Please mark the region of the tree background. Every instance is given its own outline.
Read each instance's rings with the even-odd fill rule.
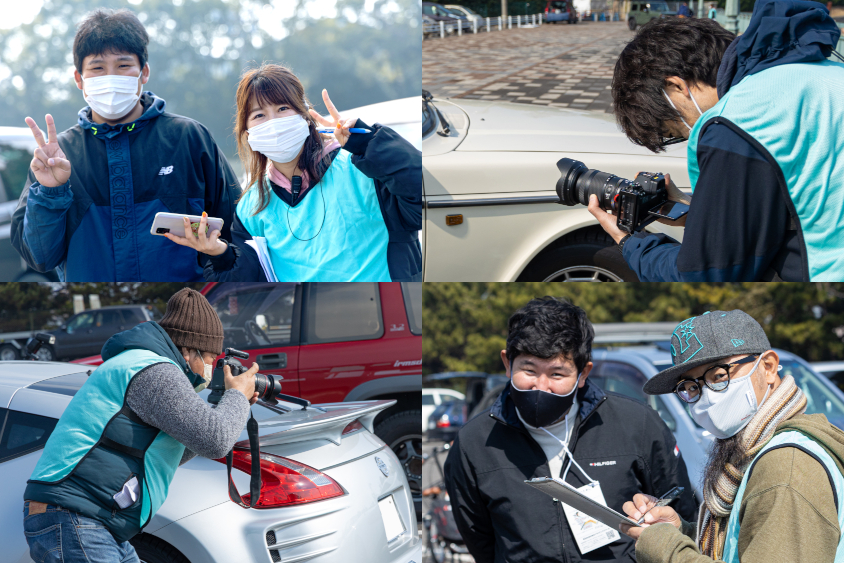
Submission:
[[[548,295],[565,298],[584,309],[592,323],[680,321],[707,311],[741,309],[755,318],[764,328],[772,345],[795,353],[809,361],[838,360],[844,356],[844,283],[740,283],[706,284],[671,283],[656,284],[638,283],[609,284],[511,283],[424,283],[423,288],[423,374],[451,371],[480,371],[500,374],[503,370],[499,356],[506,343],[508,317],[532,298]]]
[[[40,11],[31,23],[0,31],[0,125],[25,127],[24,117],[32,116],[45,131],[44,114],[52,113],[59,132],[76,124],[78,111],[87,104],[73,81],[72,44],[77,25],[87,13],[99,7],[132,9],[150,34],[149,55],[151,77],[145,88],[166,100],[168,111],[192,117],[207,126],[237,172],[242,170],[236,157],[236,143],[232,134],[236,86],[243,69],[265,61],[286,64],[303,82],[307,96],[319,112],[326,113],[320,91],[326,87],[335,105],[341,110],[420,94],[421,86],[421,7],[418,0],[130,0],[44,0]]]
[[[0,287],[0,333],[36,330],[52,330],[64,323],[73,313],[73,295],[84,295],[86,308],[89,308],[89,295],[99,295],[102,306],[125,304],[153,304],[162,315],[166,309],[166,303],[172,295],[185,286],[199,291],[205,284],[201,283],[1,283]]]

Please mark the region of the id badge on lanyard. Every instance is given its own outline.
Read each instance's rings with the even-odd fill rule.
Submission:
[[[609,544],[620,539],[619,532],[599,522],[592,517],[564,503],[561,503],[569,525],[581,555]],[[560,441],[565,453],[569,459],[569,464],[562,477],[562,481],[573,463],[590,482],[577,490],[594,501],[607,506],[599,482],[591,479],[574,459],[573,455],[568,449],[567,444],[543,428],[546,433]],[[565,435],[568,436],[568,423]]]

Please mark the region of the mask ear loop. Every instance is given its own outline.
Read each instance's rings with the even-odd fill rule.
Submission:
[[[561,480],[565,482],[565,479],[571,467],[572,463],[577,467],[590,483],[593,486],[597,485],[598,481],[592,479],[574,459],[573,455],[568,448],[567,443],[555,436],[543,427],[541,429],[549,435],[559,441],[562,446],[564,451],[568,457],[569,462],[564,472],[561,477]],[[565,429],[565,434],[568,440],[569,433],[568,416],[565,419],[566,424]]]

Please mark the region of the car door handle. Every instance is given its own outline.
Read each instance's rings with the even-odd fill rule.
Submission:
[[[287,367],[287,353],[277,353],[275,354],[268,354],[258,355],[255,360],[259,365],[261,369],[282,369]]]

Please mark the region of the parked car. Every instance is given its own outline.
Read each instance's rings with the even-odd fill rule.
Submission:
[[[450,10],[441,4],[430,2],[422,2],[423,14],[438,23],[441,21],[445,22],[446,29],[446,33],[457,32],[457,25],[463,30],[471,29],[471,21],[462,13]]]
[[[43,274],[29,268],[19,253],[11,244],[11,218],[27,180],[27,175],[34,151],[37,145],[29,127],[0,127],[0,281],[59,281],[55,272]]]
[[[466,6],[450,4],[447,4],[443,6],[452,13],[456,13],[466,18],[471,22],[477,19],[479,28],[484,18],[483,17]]]
[[[469,420],[467,403],[463,400],[457,400],[445,403],[437,407],[428,418],[427,429],[427,439],[430,441],[438,441],[449,442],[453,440],[462,426]]]
[[[301,561],[320,563],[396,563],[421,562],[422,550],[411,492],[399,460],[372,431],[372,419],[378,411],[388,408],[392,401],[363,402],[314,405],[304,410],[294,403],[281,402],[275,407],[259,401],[251,410],[261,426],[262,474],[261,509],[245,510],[228,499],[225,461],[197,457],[178,468],[164,504],[140,534],[131,540],[142,561],[167,563]],[[91,372],[79,364],[23,361],[0,363],[0,480],[4,488],[0,500],[0,541],[3,545],[4,561],[30,562],[23,530],[22,504],[25,486],[58,419]],[[235,449],[233,478],[240,491],[249,491],[248,442],[245,429]],[[295,487],[317,487],[330,494],[321,499],[295,498]]]
[[[377,122],[390,127],[421,151],[421,117],[419,113],[419,99],[415,97],[410,97],[372,104],[342,111],[341,116],[357,117],[366,123],[371,125]]]
[[[628,268],[614,243],[584,206],[562,207],[555,189],[560,176],[556,163],[562,156],[581,161],[587,165],[632,180],[642,169],[669,173],[677,186],[690,191],[685,144],[672,145],[658,155],[632,143],[619,131],[612,114],[522,104],[462,99],[435,99],[427,92],[423,92],[422,134],[424,219],[423,233],[424,281],[636,281],[636,275]],[[645,229],[651,232],[664,232],[681,241],[683,229],[653,223]]]
[[[642,25],[654,19],[672,16],[676,16],[678,12],[670,10],[666,2],[650,1],[652,2],[633,2],[627,15],[628,26],[631,31]]]
[[[59,329],[48,332],[56,337],[55,345],[45,344],[39,351],[38,356],[40,360],[50,361],[58,359],[74,359],[98,354],[107,340],[116,333],[129,329],[141,323],[160,318],[160,313],[153,305],[118,305],[89,310],[73,315]]]
[[[202,291],[222,320],[225,335],[224,348],[231,347],[251,354],[243,363],[247,367],[257,361],[263,373],[283,376],[283,393],[302,397],[314,403],[371,400],[396,400],[395,404],[381,412],[374,420],[374,432],[398,455],[421,516],[422,417],[421,412],[422,305],[421,283],[208,283]],[[79,361],[88,365],[100,365],[101,357],[95,356]]]
[[[811,365],[814,370],[831,380],[838,388],[844,390],[844,361],[828,361],[824,362],[813,362]]]
[[[455,400],[465,400],[465,395],[452,389],[440,388],[422,388],[422,420],[427,421],[429,417],[438,406],[445,403],[451,402]]]
[[[547,0],[545,8],[546,21],[549,23],[556,23],[565,22],[568,24],[577,23],[578,19],[571,0]]]
[[[642,388],[648,379],[673,364],[667,340],[654,344],[613,348],[593,348],[593,366],[589,379],[605,391],[618,393],[642,402],[655,409],[674,435],[686,465],[689,478],[694,488],[697,501],[702,502],[701,479],[709,448],[714,438],[691,418],[686,404],[673,394],[655,396],[643,394]],[[780,357],[781,376],[792,375],[798,385],[806,394],[808,401],[807,414],[823,413],[834,426],[844,429],[844,393],[824,377],[813,371],[811,365],[797,355],[775,348]],[[489,392],[470,415],[470,419],[489,409],[505,385],[501,385]],[[597,335],[600,325],[595,325]]]

